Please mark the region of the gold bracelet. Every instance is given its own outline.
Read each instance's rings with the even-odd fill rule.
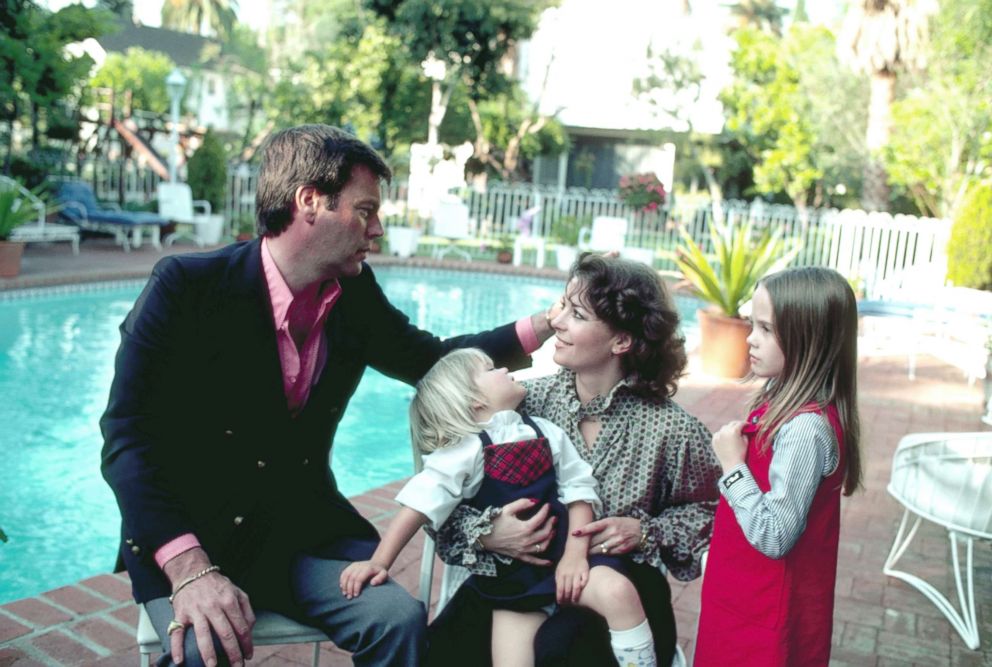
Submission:
[[[175,597],[181,590],[193,582],[202,577],[214,572],[218,572],[221,568],[217,565],[212,565],[181,581],[174,589],[172,593],[169,597],[170,604],[172,604]]]

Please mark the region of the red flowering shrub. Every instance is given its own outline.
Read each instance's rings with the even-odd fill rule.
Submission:
[[[654,172],[621,176],[619,183],[619,197],[621,201],[639,211],[652,212],[664,205],[667,195],[664,186]]]

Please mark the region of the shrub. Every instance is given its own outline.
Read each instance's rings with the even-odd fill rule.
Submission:
[[[192,191],[193,198],[207,200],[210,204],[213,213],[222,213],[224,208],[224,200],[227,178],[227,161],[224,148],[220,140],[212,129],[208,129],[203,138],[202,144],[189,160],[187,178]]]
[[[992,184],[986,183],[974,187],[969,193],[954,220],[948,245],[948,279],[956,285],[992,291]]]
[[[562,215],[550,225],[550,236],[556,239],[558,243],[565,245],[574,246],[578,245],[578,238],[582,227],[590,225],[592,220],[591,216]]]

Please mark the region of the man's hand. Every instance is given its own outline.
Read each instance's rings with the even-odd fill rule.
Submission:
[[[539,342],[543,343],[553,335],[555,331],[552,322],[562,311],[564,303],[564,295],[557,300],[546,310],[532,315],[532,325]]]
[[[741,432],[744,425],[744,421],[731,421],[723,426],[713,437],[712,444],[713,448],[725,474],[740,464],[745,462],[745,456],[747,448],[747,441]]]
[[[556,571],[556,599],[558,604],[577,604],[584,588],[588,582],[589,572],[589,564],[584,554],[569,553],[567,550],[559,562]]]
[[[607,517],[590,523],[572,531],[572,535],[579,537],[584,536],[590,536],[589,554],[600,554],[621,555],[633,551],[638,547],[641,537],[641,529],[640,520],[628,517]]]
[[[551,561],[537,557],[533,554],[544,552],[554,535],[555,517],[548,517],[550,507],[546,503],[530,519],[524,520],[517,518],[518,513],[534,508],[536,500],[523,498],[503,506],[501,513],[493,521],[493,532],[479,538],[486,550],[502,554],[530,564],[545,566],[551,565]]]
[[[170,645],[173,662],[181,664],[184,658],[183,643],[187,627],[192,626],[195,633],[197,645],[204,663],[210,667],[218,664],[210,629],[218,636],[228,658],[233,666],[253,657],[251,630],[256,620],[247,595],[219,572],[212,572],[184,586],[173,598],[174,620],[185,627],[170,633]],[[202,548],[194,548],[178,555],[167,562],[163,568],[173,585],[173,589],[183,581],[210,566],[210,561]]]
[[[388,579],[388,569],[380,564],[368,560],[354,562],[344,569],[340,576],[339,583],[343,594],[349,600],[358,596],[366,582],[373,586],[380,585]]]

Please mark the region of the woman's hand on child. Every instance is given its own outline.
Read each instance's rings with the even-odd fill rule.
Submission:
[[[559,604],[577,604],[584,588],[588,582],[589,566],[587,558],[582,554],[571,554],[566,551],[559,563],[556,570],[556,599]]]
[[[590,536],[589,554],[601,554],[622,555],[635,550],[639,545],[641,537],[641,525],[639,519],[627,517],[607,517],[587,524],[571,533],[575,536]]]
[[[738,420],[727,423],[713,436],[712,445],[718,459],[725,473],[744,462],[747,448],[747,440],[742,434],[742,428],[746,422]]]
[[[388,569],[372,561],[358,561],[352,563],[343,570],[340,576],[339,582],[343,595],[348,599],[353,599],[359,595],[365,583],[375,586],[382,584],[388,579]]]
[[[551,565],[551,561],[533,555],[547,549],[554,535],[555,516],[549,517],[549,505],[545,504],[531,517],[525,520],[518,518],[518,514],[524,511],[534,509],[536,500],[523,498],[505,505],[498,516],[493,521],[493,529],[491,534],[482,536],[480,540],[486,550],[502,554],[530,564],[545,566]]]

